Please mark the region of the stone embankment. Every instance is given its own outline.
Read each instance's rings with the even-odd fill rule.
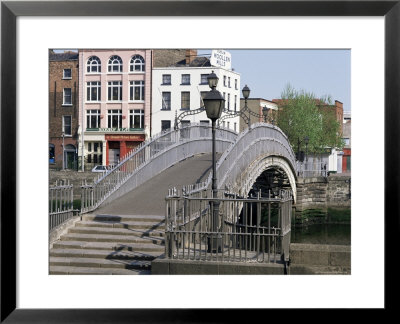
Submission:
[[[102,173],[96,173],[89,171],[82,172],[78,171],[68,170],[58,171],[49,169],[49,185],[54,185],[56,181],[69,181],[73,185],[74,195],[74,199],[80,199],[82,181],[86,180],[88,184],[92,183]]]
[[[351,274],[351,247],[344,245],[334,245],[312,244],[296,244],[292,243],[290,246],[290,264],[288,273],[292,275],[303,274]]]
[[[351,175],[335,175],[337,174],[326,177],[299,178],[297,182],[297,201],[295,205],[295,223],[312,222],[316,220],[322,221],[341,222],[350,222],[349,218],[350,214],[349,212],[351,205]],[[332,218],[332,210],[347,211],[339,213],[341,214],[340,220]],[[348,217],[343,217],[343,214],[348,214]]]

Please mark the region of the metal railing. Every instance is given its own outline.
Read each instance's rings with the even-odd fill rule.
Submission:
[[[70,181],[56,181],[55,185],[49,187],[49,232],[50,232],[70,219],[79,211],[73,209],[73,185],[68,182]]]
[[[242,198],[220,190],[217,198],[212,198],[212,190],[202,190],[200,185],[195,185],[199,188],[185,188],[181,191],[174,188],[169,191],[166,200],[166,235],[165,254],[167,258],[173,259],[230,262],[263,262],[272,263],[287,262],[289,258],[289,250],[291,227],[292,197],[290,191],[281,190],[279,196],[274,198],[258,196],[254,198]],[[218,224],[217,231],[212,231],[212,219],[214,202],[219,203]],[[188,195],[184,193],[192,189]]]
[[[142,143],[134,150],[125,156],[117,166],[99,178],[92,184],[83,183],[81,193],[82,213],[92,211],[98,207],[103,203],[108,202],[135,188],[152,177],[176,163],[188,157],[201,153],[206,153],[211,151],[211,127],[206,125],[198,124],[193,124],[176,130],[171,130],[159,134],[149,139]],[[219,152],[225,151],[236,139],[237,133],[229,129],[219,128],[216,135],[217,141],[217,148]]]
[[[323,161],[321,162],[311,161],[313,162],[301,162],[297,161],[297,175],[300,177],[319,177],[321,176],[326,177],[327,175],[327,163]]]

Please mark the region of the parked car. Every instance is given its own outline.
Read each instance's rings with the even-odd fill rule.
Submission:
[[[102,165],[98,165],[96,166],[90,171],[95,172],[107,172],[109,170],[107,166]]]

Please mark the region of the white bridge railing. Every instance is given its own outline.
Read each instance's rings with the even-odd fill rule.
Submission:
[[[92,184],[83,183],[81,194],[81,213],[89,212],[97,208],[102,204],[106,204],[130,191],[159,173],[178,162],[196,154],[211,152],[211,126],[196,124],[192,124],[186,127],[161,133],[145,141],[134,150],[124,157],[122,161],[110,171],[98,179]],[[218,128],[216,134],[218,152],[224,152],[229,146],[233,144],[238,134],[230,129]]]
[[[259,156],[269,155],[282,158],[286,161],[289,168],[288,172],[292,173],[289,178],[293,178],[297,173],[297,164],[294,153],[287,137],[280,128],[267,123],[257,123],[251,125],[250,129],[245,129],[236,139],[234,144],[227,149],[219,159],[217,163],[217,177],[218,181],[217,186],[221,190],[227,187],[236,193],[241,194],[234,188],[234,184],[238,178],[242,175],[246,168],[257,160]],[[189,187],[185,189],[187,194],[207,189],[211,186],[212,174],[210,173],[208,178],[201,186]],[[296,193],[294,189],[293,195],[296,199]],[[291,185],[295,186],[293,179]],[[247,188],[241,188],[248,192]],[[247,181],[252,184],[254,181]]]

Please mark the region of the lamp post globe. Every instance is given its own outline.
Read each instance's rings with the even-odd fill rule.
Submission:
[[[219,78],[218,77],[214,72],[213,70],[211,73],[212,74],[209,74],[207,78],[208,84],[211,89],[215,89],[218,83]]]
[[[243,96],[245,99],[249,98],[250,92],[250,90],[246,84],[244,88],[243,86],[242,92]]]

